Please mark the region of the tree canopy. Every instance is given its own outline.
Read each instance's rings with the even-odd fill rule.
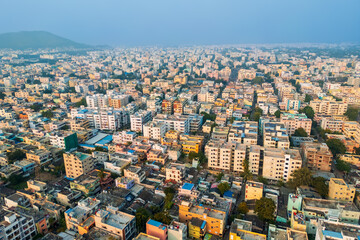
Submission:
[[[274,215],[276,207],[276,206],[273,200],[269,198],[262,197],[261,199],[256,201],[255,205],[255,209],[254,211],[261,220],[270,221],[274,220]]]
[[[305,113],[305,114],[308,118],[313,119],[315,115],[315,113],[313,109],[311,108],[313,107],[307,106],[305,107],[304,108],[299,110],[299,113]]]
[[[305,100],[303,101],[307,102],[310,102],[312,100],[312,96],[308,94],[305,95]]]
[[[336,161],[336,168],[340,171],[346,172],[350,172],[351,170],[351,165],[347,162],[344,161],[340,159],[339,159],[337,160]]]
[[[303,185],[309,186],[312,182],[312,176],[311,172],[308,168],[304,167],[296,170],[292,173],[292,179],[289,180],[289,186],[293,188],[296,188]]]
[[[306,131],[304,130],[306,129],[301,128],[297,128],[299,129],[296,129],[294,134],[293,135],[293,136],[304,137],[308,137],[308,135]]]
[[[243,214],[247,214],[249,211],[249,209],[246,202],[242,201],[244,202],[242,202],[239,204],[237,209],[239,213]]]
[[[7,155],[6,153],[9,163],[12,163],[16,161],[24,159],[26,157],[26,153],[20,149],[16,149],[10,152],[7,152]]]
[[[337,139],[328,139],[326,142],[327,145],[331,151],[334,157],[338,155],[339,154],[345,154],[346,150],[346,148],[344,144],[341,140]]]
[[[344,115],[347,116],[350,121],[356,121],[359,114],[359,109],[357,108],[349,108],[345,113]]]
[[[229,183],[225,182],[223,182],[219,184],[218,187],[219,190],[221,194],[222,197],[224,193],[230,189],[230,187]]]
[[[281,112],[282,111],[278,110],[273,114],[277,117],[275,118],[280,118]]]

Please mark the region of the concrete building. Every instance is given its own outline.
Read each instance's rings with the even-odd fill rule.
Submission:
[[[73,152],[71,153],[64,153],[63,155],[66,174],[68,178],[74,179],[84,174],[86,174],[90,172],[90,171],[94,169],[94,160],[90,154],[87,154],[79,152]]]
[[[331,169],[331,165],[333,157],[333,156],[327,145],[324,143],[314,143],[306,142],[301,144],[301,152],[303,160],[307,163],[307,166],[315,170],[326,171],[330,171]]]
[[[160,222],[156,221],[152,219],[149,219],[146,224],[146,234],[157,238],[160,240],[167,240],[168,236],[168,226]]]
[[[266,235],[258,233],[252,231],[252,222],[239,219],[234,219],[234,220],[231,225],[230,229],[229,240],[265,240],[267,239]]]
[[[149,122],[143,125],[143,133],[144,137],[151,139],[160,141],[165,135],[167,128],[165,124],[161,122],[156,123],[152,122]]]
[[[340,132],[342,131],[343,123],[345,122],[339,119],[335,119],[331,117],[329,118],[325,117],[320,120],[320,125],[322,129],[327,130],[327,129],[332,131],[333,132]]]
[[[302,167],[302,159],[299,150],[291,149],[275,149],[265,148],[263,156],[264,156],[263,163],[263,169],[262,176],[269,179],[278,180],[282,180],[286,181],[286,182],[292,178],[291,176],[294,171]]]
[[[138,132],[142,132],[143,130],[143,125],[152,119],[152,115],[150,111],[141,111],[141,110],[130,116],[131,130],[132,131]]]
[[[165,172],[166,170],[166,180],[169,181],[174,181],[178,183],[181,183],[185,176],[185,165],[181,164],[172,163],[167,166]]]
[[[262,198],[263,197],[264,185],[261,183],[253,181],[247,181],[245,187],[245,201],[254,200],[258,200]]]
[[[348,105],[347,103],[335,101],[323,100],[312,100],[310,103],[310,107],[312,107],[315,113],[317,113],[329,115],[331,116],[336,115],[345,115],[343,114],[347,111]]]
[[[319,219],[317,223],[317,227],[315,239],[318,240],[344,240],[342,239],[351,240],[358,240],[360,235],[360,226],[351,224],[335,222],[333,221]]]
[[[51,133],[50,138],[50,144],[55,147],[64,149],[65,151],[69,151],[78,147],[78,143],[77,134],[72,132],[62,131],[61,132]]]
[[[290,145],[289,137],[287,133],[287,128],[286,128],[284,123],[276,122],[265,122],[262,127],[263,137],[263,146],[267,148],[283,148],[287,149],[291,146]]]
[[[356,190],[354,186],[350,185],[347,184],[343,179],[335,178],[331,178],[329,184],[329,199],[331,199],[343,201],[353,202],[354,200]]]
[[[2,209],[1,211],[0,209],[0,239],[32,239],[37,233],[35,223],[33,218],[25,215],[16,213],[11,211]]]
[[[287,134],[289,135],[293,135],[297,129],[302,128],[303,128],[308,135],[309,136],[311,132],[312,120],[308,118],[307,117],[305,114],[297,114],[283,113],[280,118],[280,122],[284,123],[287,130]]]
[[[171,130],[175,130],[182,133],[189,133],[190,131],[190,122],[191,118],[189,116],[185,115],[172,115],[170,116],[166,115],[162,115],[158,114],[153,120],[154,123],[162,122],[163,123],[166,125],[167,131]]]
[[[94,216],[95,220],[95,227],[96,227],[111,233],[114,234],[124,240],[129,240],[134,238],[136,234],[136,225],[135,216],[119,211],[118,211],[111,207],[106,207],[106,209],[99,210]]]

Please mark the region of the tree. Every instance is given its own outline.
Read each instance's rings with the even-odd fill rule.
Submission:
[[[256,77],[251,80],[251,84],[253,85],[257,84],[261,85],[264,81],[262,77],[256,76],[258,77]]]
[[[208,120],[214,121],[216,118],[216,114],[209,114],[205,112],[201,112],[201,113],[203,116],[203,121],[206,122]]]
[[[268,180],[262,176],[259,176],[258,179],[258,181],[264,184],[268,184]]]
[[[329,189],[328,185],[326,183],[326,179],[325,179],[322,177],[317,177],[312,179],[312,187],[314,187],[319,194],[324,198],[327,197]]]
[[[164,189],[165,197],[165,201],[164,208],[167,209],[171,209],[172,205],[173,205],[173,201],[172,201],[175,195],[175,189],[171,187],[169,187]]]
[[[254,211],[260,219],[266,221],[270,221],[274,220],[274,215],[276,206],[273,200],[269,198],[262,197],[261,199],[256,201]]]
[[[219,190],[221,194],[222,197],[224,193],[230,189],[230,186],[227,182],[223,182],[219,184],[218,187]]]
[[[42,108],[42,105],[37,103],[34,104],[29,107],[35,111],[35,112],[39,112]]]
[[[356,121],[358,117],[359,113],[359,109],[357,108],[349,108],[345,113],[344,115],[347,116],[350,121]]]
[[[296,70],[295,72],[294,70],[294,75],[300,75],[300,72]]]
[[[261,108],[257,107],[252,111],[251,116],[251,120],[254,121],[259,121],[260,118],[263,112],[263,110]]]
[[[221,171],[216,177],[216,181],[218,182],[222,181],[221,180],[224,175],[223,171],[222,173]]]
[[[100,146],[96,146],[95,149],[95,151],[106,152],[108,151],[104,148]]]
[[[75,103],[75,106],[78,107],[82,106],[82,105],[86,107],[87,107],[86,99],[84,98],[83,97],[80,101]]]
[[[299,129],[296,129],[294,134],[293,135],[293,136],[304,137],[308,137],[308,135],[306,131],[302,128],[297,128]]]
[[[163,223],[168,225],[172,222],[172,218],[170,217],[168,213],[164,212],[159,212],[155,214],[153,218],[155,220]]]
[[[281,112],[282,111],[278,110],[273,114],[277,117],[275,118],[280,118]]]
[[[137,209],[135,214],[137,230],[140,232],[144,232],[146,229],[146,222],[150,219],[151,215],[150,215],[149,211],[144,208],[140,208],[138,209]]]
[[[16,161],[24,159],[26,157],[26,153],[20,149],[15,149],[15,150],[11,152],[7,152],[7,155],[6,153],[9,163],[12,163]]]
[[[350,172],[351,170],[351,165],[347,162],[344,161],[340,159],[339,159],[337,160],[336,161],[336,167],[339,171],[346,172]]]
[[[247,158],[246,157],[242,164],[243,165],[244,173],[243,171],[242,176],[245,181],[250,180],[252,180],[253,176],[250,170],[249,169],[249,159]]]
[[[299,110],[299,113],[305,113],[305,114],[308,118],[313,119],[315,114],[314,110],[311,108],[313,107],[308,106],[304,107],[305,108]]]
[[[355,152],[356,155],[360,155],[360,147],[358,148],[354,148]]]
[[[328,139],[326,142],[327,145],[331,151],[334,157],[338,155],[339,154],[345,154],[346,150],[346,148],[344,144],[341,140],[337,139]]]
[[[3,100],[4,100],[5,96],[6,96],[3,91],[0,91],[0,99]]]
[[[301,168],[296,170],[291,174],[292,178],[289,182],[289,186],[293,188],[296,188],[303,185],[307,186],[311,185],[312,181],[312,176],[311,171],[307,168]]]
[[[49,110],[43,111],[41,113],[42,117],[51,118],[55,115],[54,114],[49,108]]]
[[[97,174],[100,179],[101,182],[105,177],[104,169],[102,169],[97,173],[99,174]]]
[[[308,94],[306,94],[305,98],[305,102],[309,102],[308,103],[312,100],[312,96]]]
[[[238,206],[237,210],[238,210],[239,213],[243,214],[247,214],[249,211],[249,209],[246,202],[241,202]]]

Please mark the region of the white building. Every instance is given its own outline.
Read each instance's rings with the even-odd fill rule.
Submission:
[[[31,217],[19,214],[6,210],[1,210],[0,213],[0,218],[2,219],[0,225],[0,239],[32,239],[37,233],[34,221],[35,220]]]
[[[167,125],[161,122],[156,123],[152,122],[149,122],[144,125],[143,126],[143,133],[144,137],[151,139],[158,140],[160,141],[165,135],[166,131],[167,132]]]
[[[145,111],[141,110],[130,116],[131,130],[132,131],[138,132],[142,132],[143,130],[143,125],[152,119],[152,115],[150,111]]]

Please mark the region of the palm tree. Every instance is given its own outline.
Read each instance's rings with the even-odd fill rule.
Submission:
[[[102,182],[105,177],[104,169],[101,169],[98,173],[98,177],[100,178],[100,182],[101,180]]]

